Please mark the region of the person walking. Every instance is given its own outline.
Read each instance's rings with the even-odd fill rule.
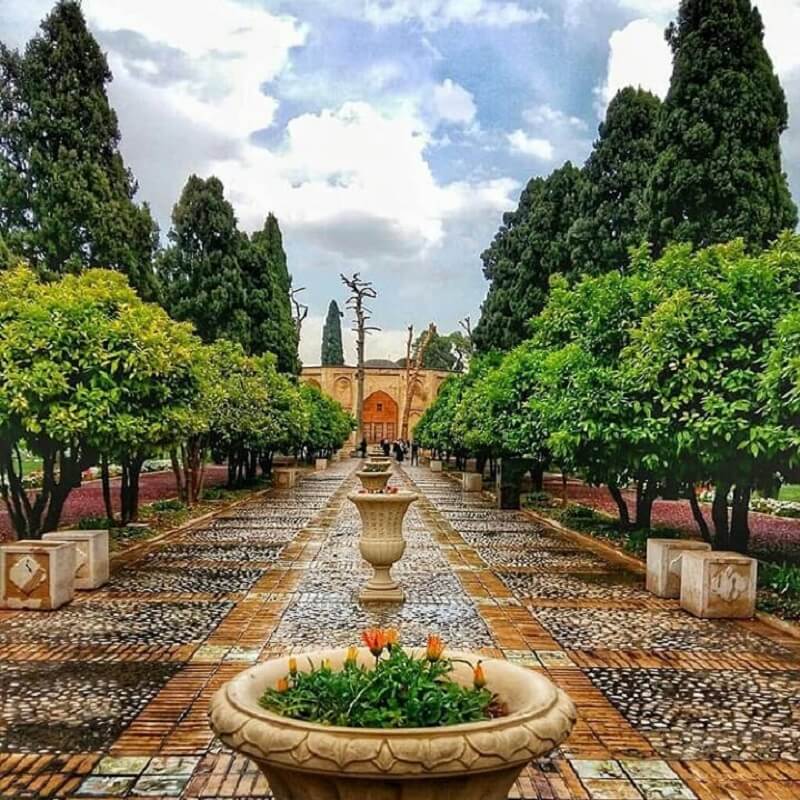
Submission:
[[[367,448],[367,441],[365,437],[363,437],[360,444],[359,450],[361,454],[361,459],[366,458]]]
[[[410,462],[411,466],[419,466],[419,444],[414,440],[412,440],[411,445],[411,458]]]
[[[391,449],[390,441],[385,438],[381,440],[381,446],[383,453],[385,457],[389,457]]]

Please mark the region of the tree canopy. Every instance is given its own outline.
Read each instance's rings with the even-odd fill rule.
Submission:
[[[157,230],[147,206],[134,203],[137,186],[119,151],[120,134],[116,115],[109,104],[105,88],[112,78],[104,54],[88,29],[78,2],[59,0],[22,54],[0,44],[0,233],[13,251],[27,260],[39,273],[48,278],[90,267],[103,266],[124,272],[143,298],[156,297],[157,287],[151,259],[157,244]]]
[[[649,197],[650,240],[661,250],[668,242],[683,241],[700,247],[741,237],[752,248],[766,247],[784,229],[794,229],[798,218],[781,165],[780,137],[789,122],[785,96],[763,43],[764,33],[760,12],[747,0],[682,0],[677,22],[670,25],[666,35],[675,59],[670,88],[664,103],[656,135],[656,156],[650,182]]]

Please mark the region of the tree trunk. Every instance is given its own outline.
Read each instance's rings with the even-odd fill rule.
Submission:
[[[607,486],[610,493],[617,506],[619,515],[619,519],[621,526],[625,529],[630,529],[631,527],[629,511],[625,500],[618,486],[615,482],[609,482]]]
[[[658,484],[652,480],[637,481],[636,511],[635,528],[642,530],[650,530],[652,521],[652,507],[658,493]]]
[[[697,525],[701,535],[704,541],[710,543],[711,539],[710,530],[699,503],[694,484],[689,484],[688,498],[693,517]]]
[[[110,481],[110,475],[107,455],[103,454],[101,458],[101,479],[103,500],[107,519],[113,524],[116,522],[113,508]]]
[[[562,483],[562,507],[565,508],[568,506],[568,474],[562,469],[561,477]],[[627,514],[627,505],[625,508]]]
[[[174,448],[170,450],[170,457],[173,473],[175,478],[177,495],[181,500],[191,506],[188,496],[186,477],[182,470],[177,450]],[[186,445],[182,445],[183,449]]]
[[[715,494],[712,506],[712,519],[715,531],[714,544],[715,549],[727,550],[730,546],[727,497],[732,484],[725,482],[715,484]]]
[[[543,463],[537,461],[531,469],[530,472],[532,484],[532,491],[539,492],[543,491],[544,469]]]
[[[747,485],[742,486],[737,485],[734,490],[730,527],[729,545],[731,549],[744,554],[748,552],[750,534],[749,525],[749,505],[752,489]]]

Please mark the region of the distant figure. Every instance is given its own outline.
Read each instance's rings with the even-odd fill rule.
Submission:
[[[391,449],[390,442],[385,438],[381,440],[381,446],[383,453],[385,457],[389,457]]]
[[[365,437],[361,441],[359,449],[362,458],[366,458],[367,448],[367,441]]]
[[[400,463],[404,460],[404,456],[402,443],[400,440],[396,440],[394,444],[394,452],[396,460]]]
[[[412,466],[419,466],[419,445],[416,441],[412,441],[411,446],[411,460],[410,462]]]

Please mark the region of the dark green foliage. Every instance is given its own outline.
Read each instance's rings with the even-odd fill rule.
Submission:
[[[373,670],[349,660],[340,670],[335,671],[326,665],[314,664],[309,672],[298,671],[287,676],[288,689],[268,688],[260,700],[261,705],[271,711],[291,718],[331,725],[359,728],[405,728],[446,726],[489,719],[493,695],[485,688],[462,687],[449,678],[453,663],[446,659],[431,662],[424,657],[414,657],[395,645],[388,656],[377,660]]]
[[[656,155],[655,132],[661,103],[657,97],[646,91],[629,87],[620,91],[609,104],[605,120],[600,126],[598,138],[584,168],[584,179],[580,194],[580,214],[570,230],[569,241],[573,263],[586,273],[599,274],[616,269],[622,269],[629,263],[629,250],[642,244],[648,233],[644,208],[645,192]]]
[[[682,0],[677,23],[671,25],[666,34],[675,58],[671,86],[663,107],[656,143],[658,157],[654,166],[649,195],[650,238],[659,250],[672,241],[685,241],[702,246],[742,237],[753,248],[765,247],[782,230],[795,228],[798,215],[782,171],[779,139],[788,122],[786,99],[763,43],[763,27],[760,14],[748,0]]]
[[[441,334],[434,332],[431,337],[422,360],[422,364],[424,368],[446,370],[453,370],[456,365],[457,357],[453,347],[453,343],[450,336]],[[422,339],[425,334],[423,333],[416,340],[414,347],[419,347]]]
[[[246,345],[250,340],[251,323],[246,310],[246,276],[240,263],[240,252],[247,248],[247,240],[238,232],[236,219],[232,206],[224,197],[223,185],[215,176],[205,180],[193,174],[188,180],[172,213],[173,226],[169,234],[171,245],[162,255],[159,266],[162,280],[165,306],[174,319],[192,321],[203,342],[212,342],[220,337]]]
[[[288,373],[299,373],[300,367],[298,356],[298,334],[292,315],[290,296],[291,281],[279,223],[274,214],[269,213],[262,229],[251,236],[251,246],[257,256],[247,284],[247,304],[252,326],[249,352],[256,354],[271,352],[276,355],[278,371]]]
[[[342,313],[335,300],[331,299],[323,329],[321,353],[321,366],[339,366],[345,364],[343,350],[341,324]]]
[[[0,232],[11,249],[47,278],[93,266],[112,268],[126,273],[132,286],[147,300],[156,295],[156,282],[151,262],[158,234],[147,206],[133,203],[137,185],[118,151],[120,136],[116,115],[107,100],[106,85],[112,78],[104,54],[87,28],[78,2],[61,0],[42,24],[40,33],[28,43],[23,55],[0,44]]]
[[[580,171],[569,162],[546,178],[533,178],[523,191],[517,211],[504,214],[503,224],[490,246],[482,255],[484,276],[492,283],[483,305],[481,319],[473,334],[476,351],[509,350],[529,336],[528,321],[541,311],[547,298],[550,276],[561,272],[571,279],[577,276],[570,256],[568,233],[577,216],[577,205],[582,178]]]
[[[192,321],[204,342],[211,342],[223,338],[238,342],[248,354],[274,353],[279,371],[294,373],[299,372],[297,332],[291,314],[290,295],[291,279],[288,272],[278,220],[271,214],[267,217],[264,227],[250,237],[239,231],[233,207],[224,197],[224,187],[217,177],[204,179],[191,175],[172,214],[173,226],[169,234],[171,245],[161,256],[159,266],[163,287],[163,302],[175,319]]]

